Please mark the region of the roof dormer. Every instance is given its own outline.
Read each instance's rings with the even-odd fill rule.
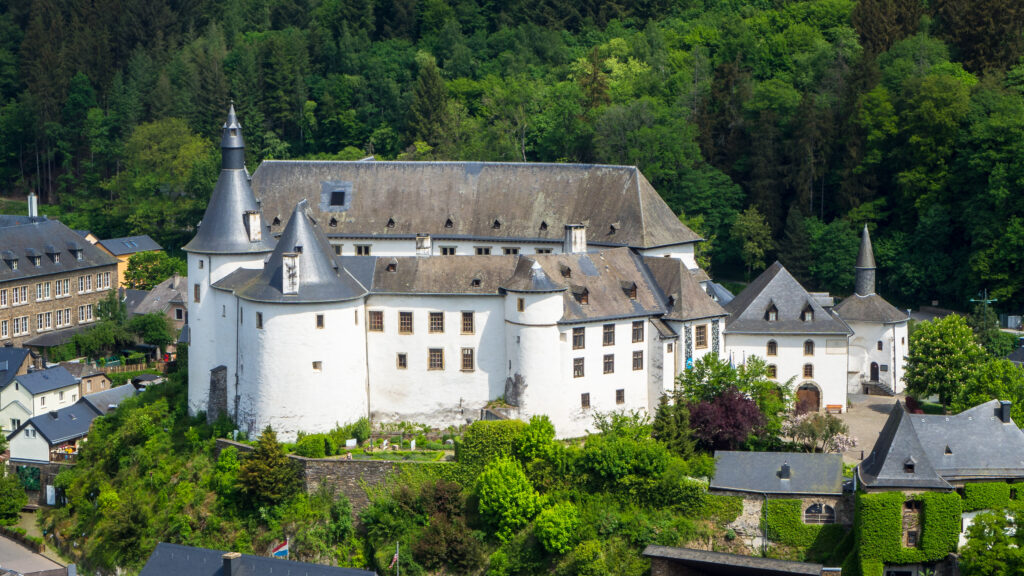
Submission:
[[[769,303],[769,304],[765,311],[764,319],[769,322],[778,322],[778,309],[773,303]]]

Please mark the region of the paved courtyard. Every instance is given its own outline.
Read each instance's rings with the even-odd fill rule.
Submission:
[[[856,464],[860,463],[862,454],[864,458],[868,457],[887,419],[892,406],[897,399],[904,401],[903,394],[896,397],[857,394],[851,394],[847,396],[851,407],[847,411],[839,416],[848,426],[852,435],[857,438],[857,447],[843,454],[845,463]]]

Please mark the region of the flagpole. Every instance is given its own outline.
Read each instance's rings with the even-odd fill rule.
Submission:
[[[397,558],[396,567],[396,576],[400,576],[400,557],[399,553],[400,547],[400,543],[396,542],[396,560]]]

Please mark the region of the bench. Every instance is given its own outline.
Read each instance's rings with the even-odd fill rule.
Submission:
[[[838,404],[830,404],[826,406],[826,413],[831,414],[840,414],[844,411],[842,410],[843,406]]]

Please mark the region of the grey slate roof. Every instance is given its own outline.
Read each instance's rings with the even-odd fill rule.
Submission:
[[[1018,365],[1024,365],[1024,347],[1020,347],[1013,350],[1006,358],[1012,362]],[[0,379],[0,388],[3,387],[2,383],[2,379]]]
[[[325,302],[349,300],[362,296],[367,290],[337,262],[332,248],[323,233],[311,219],[307,202],[303,199],[295,207],[288,224],[281,236],[276,247],[258,277],[235,291],[240,297],[247,300],[261,302]],[[283,262],[285,253],[298,253],[298,290],[296,294],[283,294]]]
[[[343,568],[242,554],[236,561],[240,564],[229,575],[224,573],[222,556],[226,553],[222,551],[159,542],[140,573],[140,576],[335,576],[374,576],[375,572],[357,569]]]
[[[100,240],[98,243],[115,256],[119,256],[141,252],[152,251],[159,251],[164,249],[157,242],[147,235],[142,235]]]
[[[843,463],[841,454],[715,451],[716,462],[715,475],[709,484],[712,489],[784,495],[842,495]],[[789,480],[780,478],[780,471],[783,463],[788,463],[791,470]]]
[[[57,366],[44,370],[40,370],[15,377],[18,383],[29,391],[33,395],[39,394],[76,384],[77,380],[67,369],[61,366]]]
[[[417,234],[429,234],[436,239],[498,239],[510,241],[562,242],[565,224],[585,223],[590,245],[652,247],[701,241],[699,236],[682,224],[636,167],[620,166],[527,163],[335,161],[264,161],[253,174],[252,184],[269,222],[279,218],[283,226],[293,205],[300,199],[310,199],[316,221],[331,237],[357,237],[384,236],[413,238]],[[344,206],[331,206],[329,199],[335,189],[346,194]]]
[[[873,254],[873,249],[867,225],[865,224],[862,234],[858,255],[855,266],[857,268],[875,268],[876,266]]]
[[[726,321],[727,331],[735,333],[812,334],[851,334],[850,329],[821,306],[777,260],[724,307],[730,315]],[[778,311],[777,321],[769,322],[766,318],[766,312],[772,304]],[[813,320],[809,322],[802,321],[802,312],[809,306],[813,312]]]
[[[763,576],[822,575],[823,565],[776,559],[686,548],[648,545],[643,552],[644,557],[664,559],[674,564],[685,566],[693,570],[693,574],[708,576]],[[668,574],[681,574],[689,572],[669,569]]]
[[[165,313],[169,308],[171,304],[186,304],[186,300],[184,295],[187,291],[187,278],[175,274],[169,278],[153,287],[149,292],[144,292],[144,297],[129,308],[130,315],[143,315],[153,313]]]
[[[123,384],[112,388],[83,396],[79,401],[89,404],[101,415],[107,414],[112,408],[117,406],[129,398],[134,397],[138,392],[134,385],[127,384]]]
[[[123,301],[129,316],[134,316],[138,307],[149,293],[148,291],[135,289],[125,289],[123,295]]]
[[[12,347],[0,347],[0,390],[3,390],[9,383],[13,381],[18,370],[30,352],[29,349]]]
[[[664,319],[683,321],[726,316],[727,312],[706,293],[682,260],[674,258],[663,258],[647,257],[643,260],[666,298],[667,313]]]
[[[720,283],[712,282],[708,282],[706,285],[706,290],[709,295],[714,300],[721,306],[727,306],[735,297],[731,292]]]
[[[86,362],[60,362],[59,365],[64,368],[76,378],[79,379],[99,374],[103,374],[103,372],[91,364]]]
[[[513,273],[516,268],[519,257],[514,255],[496,255],[492,256],[451,256],[422,258],[412,257],[381,257],[376,259],[373,273],[371,294],[483,294],[496,295],[503,284]],[[343,263],[351,259],[344,258]]]
[[[99,414],[91,404],[79,401],[67,407],[36,416],[23,423],[18,429],[7,436],[11,439],[27,427],[32,426],[46,439],[51,446],[87,435],[92,422]]]
[[[903,323],[909,320],[907,313],[896,308],[876,293],[865,296],[854,294],[846,298],[833,309],[843,320],[882,323]]]
[[[0,227],[0,283],[31,278],[39,276],[74,272],[102,266],[114,265],[118,262],[114,257],[79,237],[75,232],[57,220],[37,219],[33,222]],[[30,255],[39,256],[40,266],[34,266],[30,259]],[[72,250],[81,250],[82,260],[76,259]],[[53,250],[60,254],[59,262],[54,263]],[[12,269],[12,260],[17,260],[17,269]]]
[[[546,274],[539,262],[529,258],[519,258],[515,271],[511,277],[501,285],[503,289],[516,292],[537,293],[556,292],[567,290],[567,285],[554,280]]]
[[[908,413],[900,402],[896,402],[872,452],[857,469],[861,480],[869,488],[950,488],[949,482],[957,480],[1004,479],[1024,479],[1024,433],[1013,422],[1005,423],[998,418],[999,402],[994,400],[950,416],[913,414]],[[914,464],[914,473],[906,472],[904,466],[910,458]]]

